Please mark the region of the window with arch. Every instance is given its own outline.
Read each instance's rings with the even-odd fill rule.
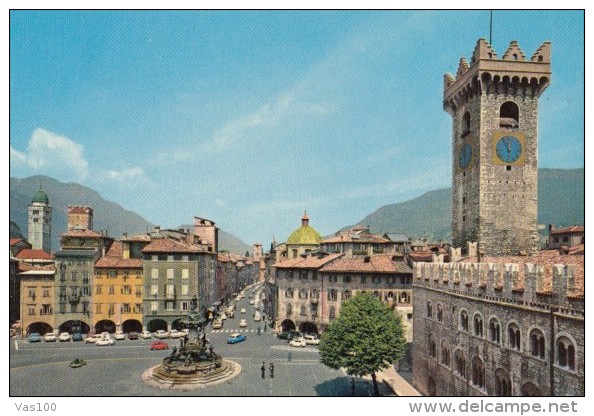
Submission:
[[[470,112],[466,111],[463,116],[462,119],[462,125],[461,132],[462,130],[461,137],[465,136],[470,133]]]
[[[285,297],[288,298],[293,298],[293,289],[291,288],[287,288],[285,292]]]
[[[436,344],[432,334],[430,333],[428,337],[428,355],[433,358],[436,358]]]
[[[545,358],[545,339],[543,334],[540,330],[535,328],[531,331],[529,336],[530,346],[530,352],[533,357],[537,357],[543,359]]]
[[[473,323],[474,333],[475,336],[482,337],[483,335],[483,320],[481,315],[477,313],[477,314],[474,315]]]
[[[483,361],[477,356],[475,356],[472,361],[472,384],[481,389],[485,389],[485,369]]]
[[[568,338],[564,336],[559,337],[556,343],[557,353],[557,359],[556,361],[558,366],[566,368],[572,370],[576,370],[576,349],[574,343]]]
[[[455,353],[455,369],[456,373],[464,378],[466,378],[466,363],[464,353],[459,348]]]
[[[469,328],[469,323],[468,314],[466,310],[462,310],[460,313],[460,318],[459,329],[465,332],[468,332]]]
[[[387,300],[391,302],[392,301],[394,300],[394,296],[393,292],[388,292],[387,296]]]
[[[450,349],[448,344],[446,340],[442,340],[441,345],[441,349],[440,360],[441,364],[445,365],[446,367],[450,367]]]
[[[410,301],[410,297],[407,292],[401,292],[400,298],[400,302],[403,303],[409,303]]]
[[[516,323],[510,323],[508,326],[507,336],[508,334],[508,347],[513,350],[520,351],[521,347],[521,342],[520,329]]]
[[[329,310],[329,319],[335,319],[336,317],[336,311],[335,307],[330,307]]]
[[[441,304],[439,302],[437,305],[437,318],[438,322],[443,322],[443,308]]]
[[[495,396],[512,396],[511,381],[509,376],[506,370],[500,368],[500,369],[496,370],[495,375]]]
[[[374,291],[373,294],[373,295],[376,299],[380,299],[380,293],[378,291]]]
[[[292,313],[292,306],[291,304],[287,304],[286,306],[286,310],[287,316],[290,316]]]
[[[492,318],[489,323],[489,340],[495,343],[500,344],[501,334],[500,325],[499,321],[495,318]]]
[[[300,308],[300,315],[306,315],[306,307],[303,305],[301,305]]]
[[[337,291],[334,289],[332,289],[328,291],[328,300],[331,301],[336,301],[337,299]]]
[[[300,289],[299,292],[299,298],[302,299],[307,299],[308,295],[308,293],[306,289]]]
[[[432,318],[433,316],[433,307],[431,301],[429,301],[428,300],[426,309],[427,313],[427,317],[429,318]]]
[[[319,297],[319,293],[317,289],[312,289],[311,294],[311,298],[314,299],[318,299]]]
[[[347,300],[351,298],[351,291],[349,290],[344,290],[342,294],[342,298],[345,300]]]
[[[514,129],[519,127],[519,109],[517,104],[511,101],[507,101],[501,105],[499,113],[500,120],[499,123],[500,127],[514,128]]]

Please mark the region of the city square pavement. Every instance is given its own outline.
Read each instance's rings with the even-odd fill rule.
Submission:
[[[10,340],[10,396],[352,396],[351,377],[346,376],[342,371],[330,369],[319,362],[319,351],[314,345],[302,348],[290,347],[286,341],[277,339],[270,329],[258,336],[257,329],[263,325],[252,320],[252,308],[245,299],[238,303],[238,308],[245,307],[247,314],[237,312],[234,319],[227,319],[222,330],[213,330],[207,326],[206,334],[216,353],[241,365],[241,374],[223,383],[192,390],[168,390],[152,387],[143,383],[141,376],[144,371],[160,363],[172,350],[154,351],[149,350],[151,340],[118,340],[114,346],[97,346],[82,342],[44,343],[29,344],[26,340]],[[355,396],[368,396],[372,391],[370,381],[355,378]],[[230,332],[243,332],[247,337],[246,341],[233,345],[225,344]],[[88,364],[76,369],[70,368],[69,363],[75,358],[83,358]],[[268,367],[270,362],[274,363],[274,378],[269,377]],[[242,318],[247,320],[248,328],[239,328],[239,322]],[[263,379],[260,370],[263,361],[268,369]],[[179,345],[179,340],[169,339],[170,348]],[[389,394],[386,388],[382,385],[382,394]]]

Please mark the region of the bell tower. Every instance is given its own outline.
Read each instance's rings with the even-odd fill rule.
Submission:
[[[537,226],[538,136],[537,132],[538,112],[538,99],[550,82],[551,43],[546,41],[528,60],[516,41],[512,41],[501,59],[484,39],[478,39],[470,63],[462,57],[455,77],[448,73],[444,77],[444,109],[453,117],[452,158],[452,240],[454,247],[466,247],[468,242],[477,242],[479,251],[490,256],[516,255],[520,253],[532,254],[538,249],[539,241]]]

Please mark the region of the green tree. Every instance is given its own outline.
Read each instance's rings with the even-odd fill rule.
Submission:
[[[345,368],[348,375],[362,376],[371,375],[373,381],[374,395],[380,395],[375,373],[389,367],[403,357],[405,342],[401,321],[388,306],[384,305],[369,293],[359,293],[342,304],[338,318],[332,322],[322,336],[319,348],[322,363],[331,368],[336,369]]]

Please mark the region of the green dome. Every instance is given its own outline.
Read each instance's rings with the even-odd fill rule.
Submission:
[[[47,195],[40,189],[39,189],[33,198],[32,202],[35,203],[42,203],[49,204],[49,199]]]
[[[291,234],[286,242],[287,245],[318,245],[322,239],[320,234],[313,228],[308,225],[304,225],[296,230]]]

